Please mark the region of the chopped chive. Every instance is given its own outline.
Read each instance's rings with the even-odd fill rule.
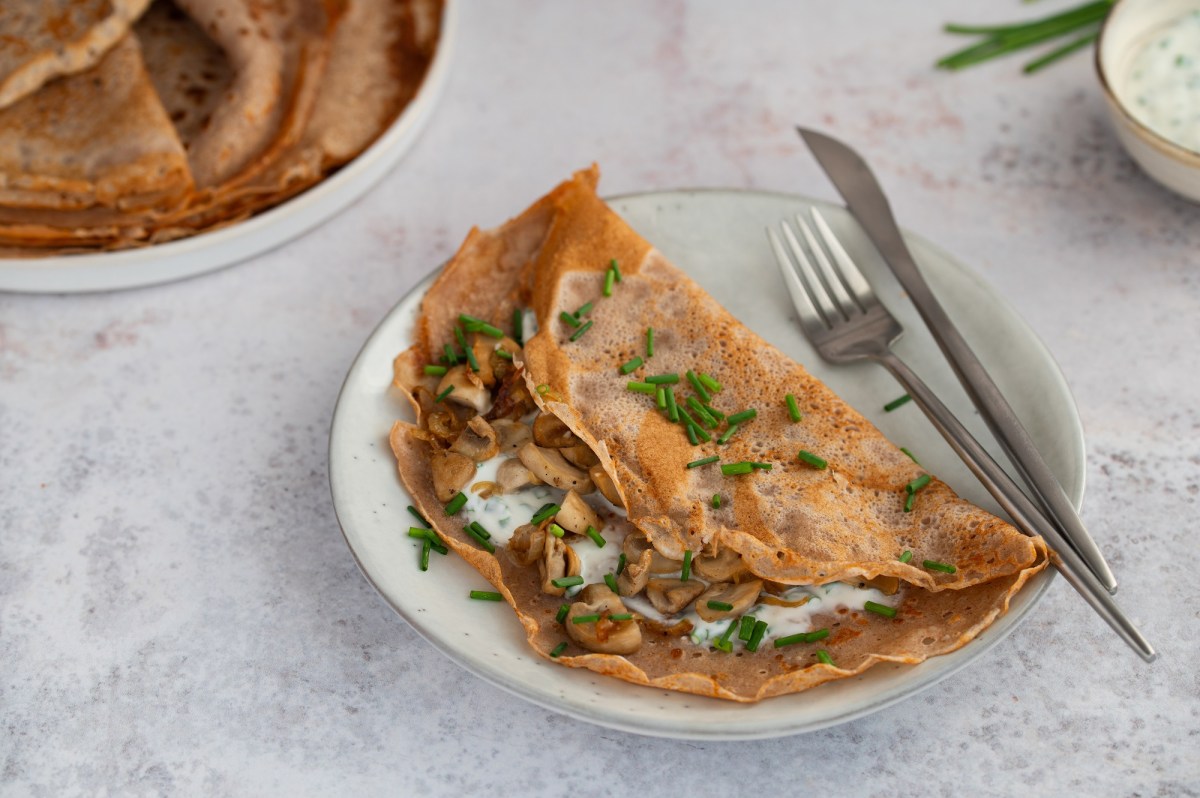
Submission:
[[[679,415],[674,395],[673,389],[669,387],[665,389],[667,405],[667,410],[668,418],[673,422],[679,422]]]
[[[718,425],[716,420],[695,397],[688,397],[686,401],[687,405],[699,416],[704,425],[710,429],[715,429]]]
[[[565,530],[561,526],[556,523],[552,523],[548,525],[547,530],[554,536],[558,538],[563,538],[565,534]]]
[[[412,538],[423,539],[428,539],[428,530],[420,527],[410,527],[408,531],[408,536]]]
[[[562,604],[556,614],[556,621],[561,624],[568,615],[570,608],[570,604]]]
[[[593,527],[589,525],[585,531],[585,533],[595,544],[599,548],[603,548],[606,544],[605,538]]]
[[[456,338],[463,351],[466,358],[473,371],[479,372],[479,366],[472,349],[467,343],[462,327],[455,324],[454,333]]]
[[[680,379],[678,374],[663,374],[645,377],[645,381],[649,383],[659,385],[674,384],[678,383]]]
[[[738,425],[732,424],[717,440],[717,444],[726,444],[730,439],[739,429]]]
[[[728,417],[728,423],[732,425],[740,424],[744,422],[752,419],[757,416],[757,409],[751,408],[734,414]]]
[[[690,442],[693,446],[698,446],[700,442],[697,433],[698,428],[693,425],[689,420],[685,425],[686,434]]]
[[[491,539],[491,534],[480,524],[476,521],[473,521],[468,524],[468,528],[472,529],[480,537],[486,540]]]
[[[432,549],[438,553],[443,556],[448,555],[449,549],[445,546],[440,543],[435,541],[431,538],[429,538],[430,544]]]
[[[513,359],[513,354],[507,350],[502,348],[498,348],[494,350],[495,354],[505,360],[512,361]]]
[[[711,506],[715,509],[720,509],[721,505],[721,498],[719,494],[714,494],[711,501]]]
[[[733,618],[720,637],[718,641],[728,643],[735,629],[739,626],[741,619],[739,618]]]
[[[755,626],[757,619],[752,616],[742,616],[740,624],[740,628],[738,634],[739,639],[744,642],[749,640]]]
[[[746,644],[746,649],[751,652],[756,652],[768,628],[768,624],[764,621],[758,620],[755,624],[749,640]]]
[[[652,358],[654,354],[654,329],[648,326],[646,334],[646,358]]]
[[[915,457],[908,449],[904,447],[900,447],[900,451],[906,455],[916,464],[920,465],[919,461]]]
[[[627,563],[627,555],[623,552],[619,555],[617,567],[615,571],[616,575],[620,576],[624,569]]]
[[[566,641],[559,643],[550,653],[550,658],[559,658],[566,649],[568,645]]]
[[[575,318],[578,319],[582,316],[590,312],[594,308],[594,303],[589,301],[576,310],[574,314]]]
[[[503,600],[503,596],[498,592],[491,591],[471,590],[468,597],[474,600],[499,602]]]
[[[906,485],[906,489],[908,493],[913,494],[923,489],[930,483],[931,479],[930,475],[924,474]]]
[[[688,427],[694,434],[694,436],[705,442],[711,441],[711,437],[681,406],[678,409],[682,417],[686,422]],[[693,444],[698,445],[694,440]]]
[[[704,403],[711,403],[711,396],[703,384],[692,370],[687,370],[686,375],[687,379],[692,385],[697,394]]]
[[[490,553],[495,553],[495,546],[479,532],[479,528],[469,525],[465,528],[468,533],[479,545]]]
[[[656,387],[656,404],[659,409],[665,410],[667,406],[666,395],[666,390],[661,386]]]
[[[440,365],[425,365],[423,368],[424,374],[431,376],[441,376],[445,375],[448,369],[446,366]]]
[[[477,359],[474,353],[473,348],[465,347],[465,355],[472,371],[477,372],[481,370]]]
[[[619,593],[619,588],[614,574],[610,572],[605,574],[603,578],[604,582],[613,593]]]
[[[733,605],[727,602],[715,601],[711,600],[707,602],[707,608],[723,612],[728,612],[733,610]]]
[[[467,496],[460,491],[444,506],[444,511],[447,516],[452,516],[460,511],[467,501]]]
[[[785,401],[789,415],[793,422],[799,422],[802,418],[795,396],[789,393],[785,395]]]
[[[453,392],[455,387],[452,383],[443,391],[436,396],[434,400],[435,403],[439,403],[443,401],[449,394]]]
[[[633,619],[633,613],[619,613],[609,615],[609,621],[629,621]]]
[[[769,463],[761,462],[750,462],[752,468],[756,470],[764,470],[769,471],[773,468],[773,464]]]
[[[497,328],[483,320],[466,314],[460,314],[459,318],[468,331],[473,332],[481,332],[490,337],[499,338],[503,338],[503,332]]]
[[[631,359],[619,367],[620,374],[627,375],[643,365],[643,358],[636,356]]]
[[[577,341],[580,338],[592,327],[594,323],[592,320],[588,320],[577,330],[570,336],[569,340],[573,342]]]
[[[910,550],[905,550],[898,559],[899,562],[907,564],[912,560],[913,556],[913,552]]]
[[[458,359],[455,349],[451,344],[445,344],[443,349],[444,349],[446,360],[449,365],[457,365]]]
[[[655,395],[657,391],[657,387],[655,385],[648,383],[636,381],[631,381],[627,383],[627,390],[634,392],[643,393],[649,395]]]
[[[614,272],[615,276],[616,282],[622,282],[622,275],[619,268],[618,262],[615,258],[610,260],[610,269]]]
[[[805,450],[800,450],[796,458],[819,470],[824,470],[827,466],[827,462],[823,459]]]
[[[701,383],[709,390],[714,393],[720,392],[724,387],[716,380],[706,373],[701,372],[697,376]]]
[[[562,509],[559,505],[552,503],[547,503],[537,510],[530,519],[530,523],[534,525],[540,525],[543,521],[556,515]]]
[[[613,285],[615,278],[615,274],[610,268],[605,274],[603,289],[602,293],[604,297],[612,297]]]
[[[523,324],[524,314],[521,308],[517,307],[513,309],[512,319],[513,337],[517,344],[523,346]]]
[[[915,493],[909,493],[906,498],[903,509],[905,513],[912,512],[914,506],[915,498]]]
[[[589,615],[580,615],[572,619],[572,624],[579,624],[594,623],[599,621],[601,617],[599,614],[591,614]]]
[[[937,561],[929,560],[924,560],[923,565],[926,569],[933,570],[950,574],[954,574],[957,570],[955,566]]]
[[[560,313],[559,318],[565,323],[574,328],[578,328],[581,324],[580,320],[573,315],[565,311]]]
[[[777,638],[774,642],[774,647],[779,648],[799,643],[812,643],[824,639],[830,635],[830,630],[825,628],[811,632],[800,633],[781,638]]]
[[[485,322],[481,319],[464,313],[465,314],[459,314],[458,319],[468,331],[474,331],[477,327]]]
[[[498,328],[488,323],[485,322],[480,325],[476,331],[493,338],[499,339],[503,337],[503,332]]]
[[[834,662],[829,654],[826,650],[821,649],[814,654],[820,663],[833,666]]]
[[[685,550],[683,560],[681,571],[681,581],[688,581],[691,576],[692,555],[692,551],[690,550]]]
[[[410,527],[408,533],[409,537],[421,539],[429,541],[433,549],[444,555],[448,554],[448,549],[443,544],[441,540],[433,530],[419,527]]]
[[[721,466],[721,470],[724,475],[743,475],[752,473],[754,469],[753,464],[749,462],[738,462],[740,463],[724,464]]]
[[[686,468],[690,469],[713,463],[718,462],[720,458],[719,455],[712,455],[687,463]]]
[[[550,387],[547,383],[542,383],[537,385],[535,389],[539,395],[546,395],[550,391]]]
[[[890,412],[911,401],[912,397],[907,393],[889,402],[883,406],[884,412]]]
[[[432,545],[431,541],[427,537],[423,539],[419,560],[419,569],[424,572],[428,571],[429,563],[429,558]]]
[[[567,588],[577,586],[583,584],[584,580],[582,576],[575,575],[558,578],[551,580],[552,585],[559,588]]]
[[[897,612],[896,609],[890,606],[871,601],[866,601],[864,605],[864,609],[871,612],[890,618],[894,618]]]
[[[707,404],[704,404],[703,407],[718,423],[723,421],[727,418],[724,414]]]
[[[407,510],[425,526],[428,528],[432,526],[417,509],[411,505],[407,505]]]

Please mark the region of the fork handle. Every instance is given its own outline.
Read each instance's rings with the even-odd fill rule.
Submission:
[[[1041,535],[1048,543],[1052,554],[1051,560],[1067,581],[1118,634],[1148,663],[1158,657],[1154,649],[1122,611],[1088,565],[1068,543],[1061,532],[1013,481],[1003,469],[918,376],[897,356],[889,352],[876,358],[904,387],[953,449],[1025,534],[1033,536]]]

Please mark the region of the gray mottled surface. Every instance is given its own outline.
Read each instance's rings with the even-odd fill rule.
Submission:
[[[408,159],[365,199],[305,238],[245,265],[179,284],[117,294],[74,297],[0,295],[0,793],[17,795],[186,794],[734,794],[755,772],[794,793],[1176,795],[1200,794],[1200,685],[1196,578],[1200,429],[1200,210],[1151,185],[1118,149],[1085,56],[1025,80],[1012,60],[953,76],[932,71],[929,62],[956,43],[937,29],[954,16],[1005,18],[1036,12],[1012,1],[968,9],[952,2],[785,3],[479,3],[463,10],[457,58],[443,103]],[[1164,652],[1156,665],[1142,666],[1060,581],[1028,623],[978,664],[918,698],[856,722],[800,738],[744,744],[699,744],[647,739],[578,724],[509,696],[452,666],[393,614],[358,574],[335,523],[326,485],[325,436],[339,384],[360,343],[391,304],[452,249],[471,224],[496,224],[578,166],[599,160],[607,193],[706,185],[833,194],[788,128],[796,121],[820,126],[857,144],[877,168],[904,223],[969,261],[1023,314],[1055,353],[1076,393],[1090,442],[1086,517],[1123,580],[1122,603]]]

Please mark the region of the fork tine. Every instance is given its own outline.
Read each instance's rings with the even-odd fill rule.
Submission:
[[[829,326],[845,319],[834,304],[817,274],[814,266],[793,232],[791,227],[786,221],[781,223],[781,227],[790,252],[799,268],[799,278],[815,302]]]
[[[838,265],[841,276],[864,312],[878,304],[878,300],[872,288],[832,231],[823,216],[817,209],[813,207],[812,214],[818,233]]]
[[[813,303],[780,239],[773,229],[768,227],[766,231],[776,258],[779,269],[791,296],[802,326],[809,337],[827,330],[826,322]]]
[[[796,222],[817,264],[824,285],[846,319],[859,312],[859,308],[850,297],[821,246],[818,242],[810,227],[800,214],[796,214]]]

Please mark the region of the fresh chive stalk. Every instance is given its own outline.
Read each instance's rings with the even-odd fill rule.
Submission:
[[[657,391],[657,387],[651,383],[636,381],[629,381],[627,384],[627,391],[643,393],[649,395],[655,395]]]
[[[551,580],[552,585],[559,588],[568,588],[584,584],[584,580],[582,576],[575,575],[558,578]]]
[[[599,621],[601,617],[599,614],[590,614],[588,615],[580,615],[572,619],[572,624],[579,624],[594,623]]]
[[[717,440],[717,443],[724,445],[729,441],[734,434],[736,434],[739,428],[737,424],[731,424]]]
[[[587,314],[594,308],[594,302],[587,302],[574,312],[575,319],[578,319]]]
[[[754,470],[764,470],[769,471],[773,468],[773,464],[769,463],[761,462],[751,462],[750,464]]]
[[[912,512],[914,506],[915,498],[915,493],[909,493],[906,498],[903,509],[907,513]]]
[[[753,464],[749,462],[737,462],[739,463],[723,464],[721,467],[722,474],[727,476],[751,474],[754,469]]]
[[[612,297],[613,287],[615,277],[615,273],[610,267],[605,274],[604,283],[602,292],[604,297]]]
[[[900,451],[910,458],[916,464],[920,465],[919,461],[915,457],[908,449],[904,447],[900,447]]]
[[[798,422],[802,420],[802,416],[797,403],[796,397],[791,393],[785,395],[785,401],[789,415],[793,422]]]
[[[652,327],[648,327],[646,333],[646,358],[652,358],[654,354],[654,330]]]
[[[618,283],[622,281],[622,276],[617,259],[610,259],[610,269],[614,272],[615,279]]]
[[[593,320],[588,320],[568,338],[572,342],[578,341],[593,325],[594,321]]]
[[[737,425],[753,419],[757,416],[757,409],[751,408],[740,412],[730,415],[727,420],[730,425]]]
[[[679,422],[679,414],[674,395],[674,392],[672,388],[668,387],[665,391],[667,404],[667,410],[668,418],[673,422]]]
[[[864,605],[864,609],[870,612],[889,618],[893,618],[897,615],[897,610],[890,606],[871,601],[866,601]]]
[[[719,455],[712,455],[687,463],[685,468],[690,469],[718,462],[720,458]]]
[[[899,562],[907,564],[912,560],[913,556],[913,552],[910,550],[905,550],[898,559]]]
[[[718,425],[716,420],[695,397],[688,397],[686,401],[688,406],[701,420],[708,429],[715,429]]]
[[[953,565],[931,560],[924,560],[923,565],[926,569],[952,574],[956,573],[957,568]]]
[[[727,418],[723,413],[714,408],[711,405],[705,404],[703,406],[704,410],[710,414],[718,423],[723,421]]]
[[[703,432],[691,422],[685,418],[686,423],[685,428],[687,436],[690,442],[694,446],[698,446],[700,442],[697,432]]]
[[[1060,13],[1037,20],[1013,24],[983,26],[948,24],[943,30],[952,33],[980,35],[984,37],[981,41],[940,59],[936,66],[947,69],[961,69],[1013,51],[1083,30],[1091,34],[1107,14],[1111,6],[1111,0],[1100,0],[1072,8]],[[1025,72],[1032,72],[1073,50],[1086,45],[1076,40],[1026,65]]]
[[[452,393],[455,387],[452,383],[444,390],[435,397],[434,402],[439,403],[441,402]]]
[[[554,536],[558,538],[563,538],[565,535],[565,530],[561,526],[556,523],[552,523],[548,525],[547,530]]]
[[[800,643],[810,643],[817,642],[828,637],[831,633],[829,628],[824,628],[816,631],[795,634],[780,638],[775,639],[774,643],[774,647],[779,648]]]
[[[678,374],[663,374],[645,377],[645,381],[652,384],[659,385],[677,384],[680,380],[680,379]]]
[[[739,640],[745,642],[749,641],[757,620],[752,616],[742,616],[738,636]]]
[[[621,375],[627,375],[639,368],[643,363],[643,358],[636,356],[631,359],[619,367],[619,371]]]
[[[523,319],[524,321],[524,314],[522,308],[516,307],[513,311],[512,318],[513,338],[517,344],[523,346],[524,342],[523,338],[524,330]]]
[[[733,605],[727,602],[715,601],[711,600],[707,602],[707,607],[710,609],[722,612],[728,612],[733,610]]]
[[[491,534],[480,524],[476,521],[472,521],[467,526],[474,531],[477,535],[485,540],[489,540],[491,538]]]
[[[444,511],[447,516],[452,516],[458,513],[467,502],[467,496],[460,491],[444,506]]]
[[[496,355],[505,360],[512,361],[513,359],[513,354],[507,350],[502,348],[498,348],[494,350]]]
[[[593,527],[589,525],[585,531],[585,533],[593,542],[598,548],[603,548],[606,544],[605,538]]]
[[[751,652],[756,652],[768,628],[768,624],[765,621],[757,620],[755,624],[749,640],[746,644],[746,649]]]
[[[682,564],[680,580],[682,581],[688,581],[691,576],[691,570],[693,553],[690,549],[689,550],[685,550]]]
[[[820,663],[833,666],[834,662],[829,654],[826,650],[822,649],[817,651],[815,655]]]
[[[570,608],[570,604],[562,604],[556,614],[556,621],[561,624],[568,615]]]
[[[552,649],[549,655],[552,658],[559,658],[566,649],[568,645],[566,641],[560,643],[553,649]]]
[[[547,503],[537,510],[530,519],[530,523],[534,525],[540,525],[543,521],[556,515],[562,509],[559,505],[552,503]]]
[[[603,578],[604,582],[613,593],[619,593],[619,590],[616,578],[614,574],[610,572],[605,574]]]
[[[697,374],[697,376],[700,382],[710,391],[714,393],[720,392],[724,388],[716,379],[705,373],[701,372]]]
[[[559,318],[566,324],[573,328],[578,328],[581,324],[580,320],[575,316],[563,310],[559,315]]]
[[[608,616],[610,621],[629,621],[633,619],[633,613],[619,613],[617,614],[611,614]]]
[[[432,545],[431,541],[426,536],[422,542],[419,560],[419,569],[423,572],[428,571],[429,565],[429,558]]]
[[[485,537],[479,531],[481,527],[476,527],[472,525],[467,525],[466,530],[471,537],[484,549],[490,553],[495,553],[495,546]]]
[[[816,469],[823,470],[827,467],[827,461],[814,454],[805,450],[799,450],[797,458]]]
[[[617,576],[620,576],[624,569],[627,563],[627,556],[623,551],[619,556],[616,570],[615,572]]]
[[[656,388],[656,404],[659,409],[664,410],[667,408],[666,391],[661,385]]]
[[[407,507],[408,512],[413,515],[416,519],[426,527],[431,528],[431,524],[416,508],[409,504]]]
[[[887,403],[883,407],[884,412],[892,412],[908,402],[913,398],[907,393]]]
[[[439,365],[424,365],[423,370],[425,375],[434,376],[444,376],[448,370],[447,366]]]
[[[927,474],[923,474],[906,485],[907,492],[911,494],[915,494],[927,486],[931,481],[931,476]]]
[[[471,590],[469,593],[469,598],[474,600],[498,602],[503,601],[503,596],[498,592],[491,591]]]
[[[719,494],[714,494],[711,501],[711,506],[715,509],[720,509],[722,502],[721,498]]]
[[[458,359],[456,351],[451,344],[445,344],[443,350],[448,364],[452,366],[458,364]]]
[[[701,400],[705,403],[711,402],[711,396],[703,384],[693,370],[686,370],[686,377]]]

